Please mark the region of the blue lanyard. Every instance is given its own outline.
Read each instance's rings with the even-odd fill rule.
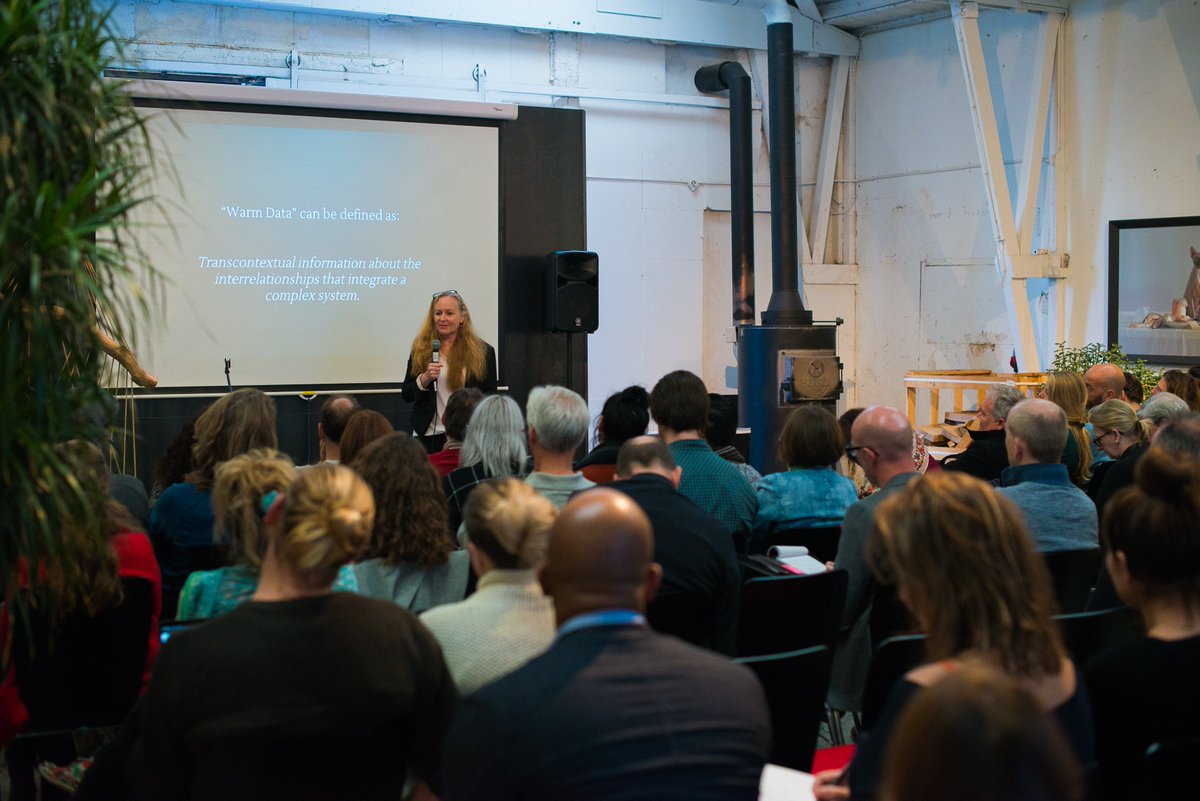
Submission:
[[[642,615],[632,610],[618,609],[612,609],[582,614],[572,618],[560,626],[556,636],[556,640],[570,633],[581,629],[602,626],[615,626],[646,625],[646,620]]]

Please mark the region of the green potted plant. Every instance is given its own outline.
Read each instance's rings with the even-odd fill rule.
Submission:
[[[1150,367],[1141,359],[1133,360],[1124,353],[1119,344],[1115,344],[1107,348],[1099,343],[1090,343],[1080,348],[1070,348],[1060,341],[1056,346],[1052,370],[1083,372],[1097,364],[1109,363],[1117,365],[1124,371],[1137,377],[1147,398],[1161,377],[1162,371]]]
[[[106,10],[88,0],[8,0],[0,5],[0,414],[0,576],[13,597],[11,577],[22,559],[33,565],[64,551],[64,518],[82,522],[85,536],[101,536],[96,510],[88,508],[78,483],[54,446],[71,438],[106,441],[111,394],[101,386],[105,345],[121,347],[133,339],[133,326],[150,307],[143,286],[153,291],[158,281],[130,233],[130,211],[144,200],[149,163],[148,141],[141,119],[119,83],[101,77],[120,50]],[[29,570],[29,581],[38,582],[38,570]],[[69,563],[64,580],[72,580]]]

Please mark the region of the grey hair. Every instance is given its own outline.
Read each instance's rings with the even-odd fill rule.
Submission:
[[[529,427],[536,432],[538,443],[547,450],[554,453],[565,453],[574,451],[586,438],[589,424],[589,411],[586,403],[580,395],[564,387],[551,385],[534,388],[529,395],[526,408]]]
[[[1200,413],[1187,412],[1165,422],[1154,438],[1153,447],[1168,451],[1174,454],[1195,460],[1200,460]],[[1159,393],[1158,397],[1166,393]]]
[[[528,456],[525,433],[525,425],[519,406],[512,398],[502,395],[492,395],[483,399],[475,409],[468,424],[460,455],[460,465],[464,467],[480,465],[489,477],[513,476],[514,466],[518,474],[523,474]]]
[[[1149,419],[1157,427],[1162,425],[1168,420],[1189,413],[1190,409],[1186,401],[1173,393],[1167,392],[1162,392],[1154,395],[1145,401],[1137,412],[1138,419]]]
[[[1024,399],[1013,407],[1006,420],[1007,435],[1017,437],[1024,441],[1030,454],[1038,463],[1049,464],[1057,463],[1061,458],[1068,438],[1068,424],[1065,412],[1056,404],[1048,400],[1032,399]]]
[[[992,417],[999,420],[1006,420],[1013,406],[1025,398],[1024,394],[1011,382],[1000,384],[993,384],[985,393],[992,398]]]

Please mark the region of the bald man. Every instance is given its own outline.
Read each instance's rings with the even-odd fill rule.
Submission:
[[[587,799],[594,801],[641,798],[755,799],[772,738],[764,694],[754,676],[741,665],[648,629],[642,616],[659,583],[661,571],[651,560],[653,542],[650,522],[635,502],[623,493],[602,488],[579,493],[566,505],[552,529],[547,560],[540,574],[543,586],[554,602],[559,633],[549,651],[511,674],[479,690],[463,701],[446,744],[447,761],[440,793],[444,800]]]
[[[862,412],[852,426],[850,442],[846,449],[849,457],[862,467],[868,479],[880,489],[850,507],[845,516],[834,566],[849,573],[848,593],[843,612],[842,631],[835,653],[834,669],[828,700],[831,709],[860,712],[872,647],[870,628],[871,616],[878,587],[867,564],[865,553],[867,540],[874,526],[874,510],[883,500],[900,491],[911,481],[919,476],[913,462],[913,431],[907,416],[892,407],[874,406]],[[881,604],[876,616],[881,620],[886,610],[890,615],[894,604]]]
[[[1123,399],[1125,381],[1124,371],[1116,365],[1109,363],[1101,363],[1093,366],[1084,372],[1084,381],[1086,389],[1086,408],[1090,409],[1110,399]],[[1107,453],[1096,445],[1094,439],[1091,448],[1093,465],[1113,460]],[[1088,436],[1094,438],[1094,426],[1089,422],[1085,426]]]

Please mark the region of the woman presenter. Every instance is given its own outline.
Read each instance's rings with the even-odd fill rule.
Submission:
[[[498,384],[495,349],[474,333],[469,311],[458,291],[448,290],[433,295],[428,315],[413,342],[405,372],[402,396],[405,401],[413,403],[411,423],[413,432],[429,452],[440,450],[444,444],[445,434],[441,417],[450,394],[463,387],[474,387],[486,393],[494,393]]]

